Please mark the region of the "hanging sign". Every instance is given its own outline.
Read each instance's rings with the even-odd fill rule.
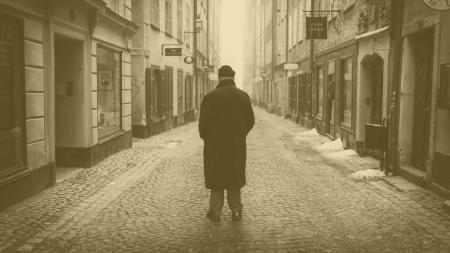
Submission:
[[[306,17],[306,39],[327,39],[327,17],[325,16],[323,17]]]
[[[450,10],[450,1],[448,0],[423,0],[424,3],[429,7],[435,10],[441,11]]]
[[[298,68],[298,64],[296,63],[285,63],[284,66],[284,70],[297,70]]]
[[[182,54],[182,48],[165,48],[165,56],[181,56]]]
[[[194,60],[195,59],[191,56],[187,56],[184,58],[184,62],[187,64],[192,64]]]

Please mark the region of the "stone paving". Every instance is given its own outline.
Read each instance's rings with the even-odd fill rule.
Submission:
[[[202,164],[202,143],[198,136],[197,125],[193,123],[145,140],[134,140],[133,148],[119,153],[57,185],[0,213],[0,251],[5,252],[450,252],[450,214],[444,210],[443,204],[445,200],[420,187],[412,187],[407,191],[401,192],[381,179],[356,181],[348,177],[352,172],[374,166],[374,161],[366,158],[351,157],[344,160],[332,161],[314,150],[311,146],[326,141],[321,137],[313,137],[300,141],[293,141],[295,134],[305,130],[288,121],[255,109],[257,120],[255,128],[248,137],[247,185],[243,190],[244,213],[242,221],[234,224],[225,206],[220,224],[205,219],[209,193],[204,187]]]

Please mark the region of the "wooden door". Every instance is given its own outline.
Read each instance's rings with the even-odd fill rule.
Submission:
[[[433,54],[433,30],[419,34],[416,43],[416,47],[415,51],[416,55],[415,64],[415,95],[414,112],[413,129],[412,152],[412,165],[420,169],[425,170],[426,168],[426,162],[428,155],[428,149],[429,139],[431,94],[432,76]]]

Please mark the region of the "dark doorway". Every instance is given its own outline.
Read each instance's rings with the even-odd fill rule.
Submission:
[[[430,118],[431,94],[432,76],[434,33],[432,29],[414,36],[411,38],[413,43],[415,55],[415,94],[413,128],[412,153],[412,165],[420,169],[425,170],[428,153]]]

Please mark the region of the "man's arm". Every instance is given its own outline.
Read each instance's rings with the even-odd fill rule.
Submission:
[[[246,132],[248,135],[248,133],[253,127],[255,123],[254,113],[252,107],[251,101],[248,95],[249,94],[245,94],[247,95],[247,116],[246,114],[247,122]]]
[[[210,104],[208,98],[208,96],[205,96],[202,101],[201,104],[200,110],[199,125],[199,131],[200,137],[204,140],[206,139],[210,130],[211,116],[212,116],[210,110],[211,112]]]

